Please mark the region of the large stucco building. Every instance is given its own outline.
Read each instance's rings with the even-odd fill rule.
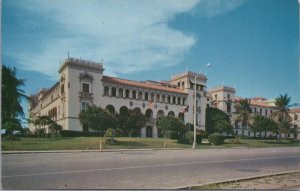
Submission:
[[[59,68],[60,79],[51,89],[43,89],[36,94],[30,97],[30,105],[29,110],[31,117],[35,118],[36,116],[49,115],[62,126],[64,130],[85,131],[92,131],[83,127],[79,120],[79,114],[81,110],[86,108],[91,103],[114,112],[119,112],[122,107],[130,109],[139,108],[146,117],[146,126],[140,129],[140,137],[158,137],[158,129],[156,126],[156,120],[158,116],[167,115],[173,115],[185,121],[185,123],[193,123],[193,113],[191,108],[194,102],[193,94],[194,96],[195,75],[197,75],[197,101],[196,114],[197,128],[205,129],[205,108],[207,104],[206,93],[206,83],[207,79],[205,75],[191,72],[185,72],[172,76],[169,81],[145,81],[141,82],[107,76],[103,75],[104,68],[102,64],[73,58],[67,58]],[[189,105],[189,109],[186,113],[181,111]],[[30,128],[32,131],[35,127],[31,124]]]
[[[29,112],[32,118],[36,118],[37,116],[48,115],[55,121],[62,126],[64,130],[83,131],[93,131],[81,125],[79,119],[79,113],[89,105],[94,104],[117,114],[122,108],[133,109],[138,108],[146,117],[146,125],[140,129],[140,137],[158,137],[159,130],[156,126],[156,120],[159,116],[170,115],[178,117],[186,123],[194,123],[194,108],[195,76],[197,76],[196,116],[196,128],[205,130],[205,107],[214,107],[224,111],[230,116],[234,129],[234,134],[249,136],[255,136],[250,128],[243,129],[240,124],[234,122],[235,116],[234,106],[241,98],[237,97],[235,88],[224,86],[215,87],[207,91],[206,84],[207,79],[205,75],[188,71],[172,76],[170,80],[164,81],[135,81],[108,76],[103,75],[104,68],[103,64],[74,58],[67,58],[62,64],[58,70],[60,78],[50,89],[42,89],[35,95],[30,95],[30,101]],[[254,113],[266,116],[270,116],[275,109],[274,100],[269,100],[262,98],[253,98],[251,101],[251,107]],[[298,118],[291,123],[300,127]],[[298,116],[300,111],[295,111],[292,117]],[[29,129],[34,130],[34,126],[30,124]],[[188,107],[189,109],[185,112],[181,112]],[[264,134],[259,135],[264,137]]]

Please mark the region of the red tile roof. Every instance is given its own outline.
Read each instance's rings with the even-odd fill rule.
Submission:
[[[290,112],[295,113],[300,113],[300,108],[293,108],[295,109],[290,109]]]
[[[135,81],[123,79],[112,77],[107,76],[103,76],[103,77],[102,81],[105,82],[117,84],[131,86],[137,87],[150,89],[155,90],[165,91],[174,93],[187,94],[183,90],[176,88],[166,87],[161,85],[149,83]]]

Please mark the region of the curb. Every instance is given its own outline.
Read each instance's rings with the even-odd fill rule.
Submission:
[[[3,151],[0,153],[5,154],[25,154],[42,153],[72,153],[89,152],[116,152],[133,151],[147,151],[164,150],[185,150],[190,148],[150,148],[148,149],[112,149],[94,150],[46,150],[28,151]]]
[[[258,178],[262,178],[270,176],[283,175],[285,174],[296,173],[300,172],[300,170],[297,170],[293,171],[287,171],[275,173],[270,173],[261,175],[247,176],[249,177],[239,178],[233,178],[225,180],[219,181],[214,181],[206,183],[201,184],[187,185],[178,187],[170,188],[167,189],[176,189],[185,190],[189,190],[189,188],[199,186],[205,186],[213,184],[219,184],[233,182],[238,181],[249,180]]]

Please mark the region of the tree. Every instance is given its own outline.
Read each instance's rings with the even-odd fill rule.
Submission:
[[[23,107],[22,109],[21,102],[22,98],[26,98],[26,96],[23,91],[20,87],[24,85],[24,80],[22,79],[18,79],[16,76],[16,68],[12,69],[4,65],[2,67],[2,84],[1,88],[2,92],[2,96],[1,100],[2,104],[2,113],[1,117],[2,117],[1,123],[3,128],[7,128],[10,129],[13,127],[21,127],[21,120],[24,116]]]
[[[164,132],[168,130],[170,131],[174,131],[178,132],[185,131],[186,129],[186,127],[181,120],[173,116],[162,116],[158,121],[158,128],[159,128]]]
[[[216,133],[220,133],[225,132],[234,134],[233,133],[233,126],[231,125],[229,116],[224,112],[223,111],[216,108],[213,108],[209,107],[207,108],[206,109],[206,122],[205,127],[208,134]]]
[[[45,127],[48,126],[50,126],[53,122],[50,116],[38,116],[34,121],[33,119],[33,124],[37,127],[36,132],[38,136],[38,140],[40,137],[40,135],[45,133],[44,130],[45,132]],[[44,128],[41,128],[42,127]]]
[[[241,99],[239,103],[235,105],[235,109],[237,114],[235,121],[237,122],[241,122],[243,130],[246,129],[250,124],[252,120],[252,110],[250,106],[250,100],[246,99]],[[243,135],[244,135],[244,131],[243,131]]]
[[[279,142],[281,139],[281,133],[283,133],[285,132],[287,128],[289,128],[291,120],[292,120],[289,114],[289,108],[296,104],[290,104],[291,100],[291,96],[290,98],[287,94],[284,95],[280,94],[275,100],[276,111],[272,113],[272,117],[278,124],[278,135],[277,137]]]
[[[260,132],[264,131],[265,133],[265,139],[267,136],[267,131],[277,132],[277,125],[273,119],[263,116],[259,115],[255,115],[253,118],[253,123],[254,124],[250,125],[251,130],[255,132],[256,135],[256,132]]]
[[[114,114],[111,114],[105,110],[100,107],[98,107],[94,105],[90,105],[87,109],[80,112],[79,117],[81,123],[89,128],[94,129],[92,130],[104,131],[108,129],[109,128],[115,129],[118,127],[118,123]],[[113,140],[114,132],[112,135],[112,142]]]
[[[119,114],[117,114],[117,119],[120,127],[125,135],[127,136],[131,130],[135,130],[136,131],[142,127],[145,126],[145,117],[141,112],[139,109],[127,110],[129,109],[125,108],[123,110],[122,108]]]

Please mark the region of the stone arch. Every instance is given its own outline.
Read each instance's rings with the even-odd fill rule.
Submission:
[[[121,106],[123,107],[120,107],[119,113],[121,114],[122,113],[128,113],[129,109],[125,106]]]
[[[113,105],[107,105],[105,109],[107,111],[112,114],[115,114],[115,109]]]
[[[184,117],[185,117],[184,113],[180,112],[178,115],[178,118],[182,121],[184,121]]]
[[[104,96],[109,96],[109,88],[110,87],[106,86],[104,88]]]
[[[156,117],[157,119],[164,116],[164,111],[163,110],[159,110],[157,113]]]
[[[147,109],[145,113],[145,117],[148,118],[153,118],[153,113],[152,109]]]
[[[172,116],[175,117],[175,113],[173,111],[169,111],[168,114],[168,116]]]
[[[136,106],[133,110],[134,111],[138,111],[136,112],[142,113],[141,109],[137,107]]]

